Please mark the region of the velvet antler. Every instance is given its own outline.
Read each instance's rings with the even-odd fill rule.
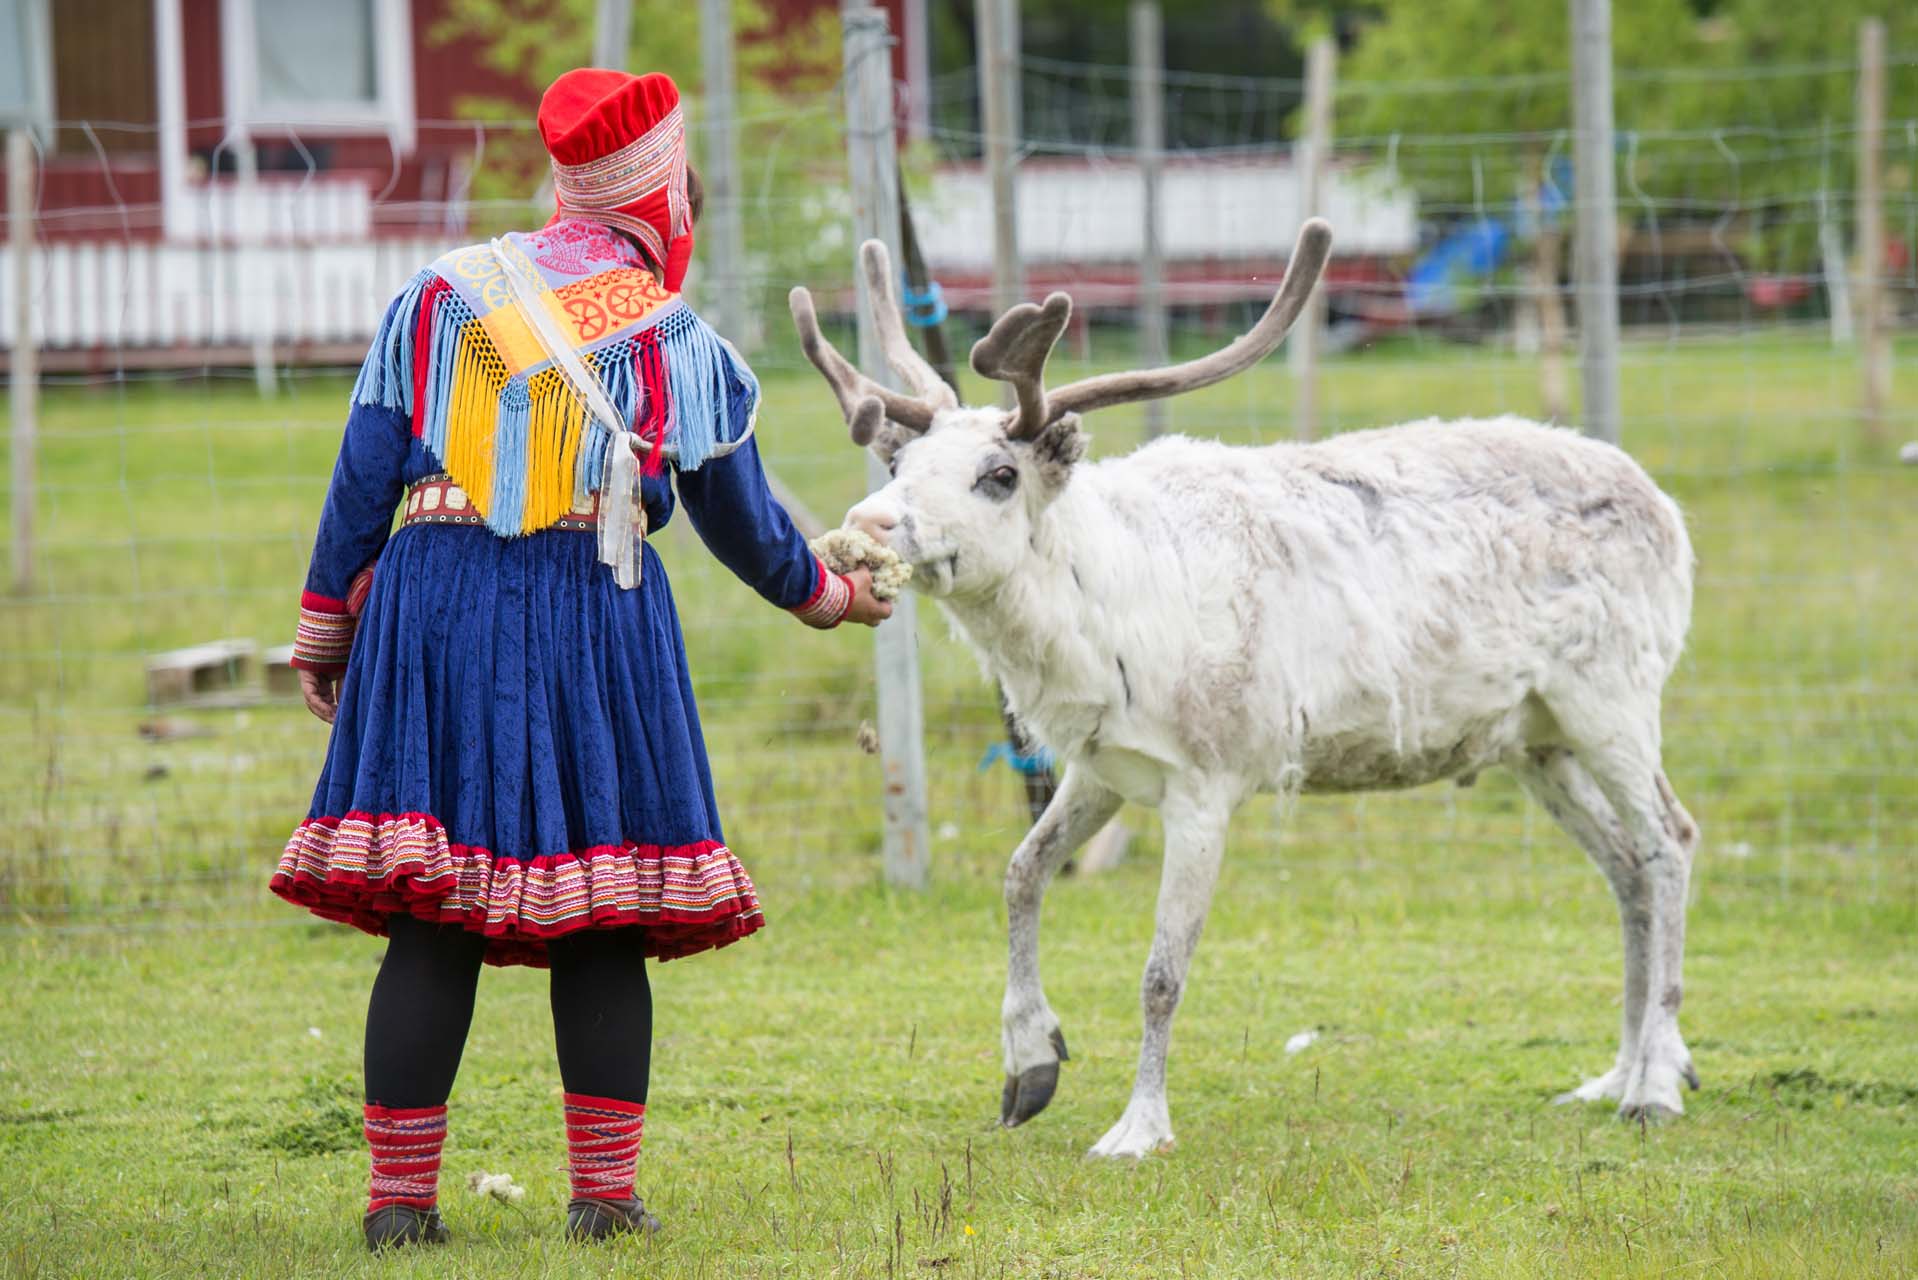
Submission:
[[[1052,417],[1089,411],[1118,404],[1167,397],[1211,385],[1251,367],[1277,347],[1300,314],[1328,259],[1332,229],[1322,218],[1310,218],[1302,226],[1283,279],[1270,305],[1253,328],[1224,348],[1194,360],[1161,368],[1100,375],[1079,381],[1050,393],[1048,400]]]
[[[884,243],[870,238],[861,245],[861,261],[867,284],[867,302],[886,360],[914,396],[925,402],[936,412],[958,407],[955,393],[911,344],[894,290],[894,274],[889,253]]]
[[[1043,378],[1045,362],[1071,317],[1071,300],[1064,292],[1050,294],[1042,306],[1024,302],[1007,310],[971,351],[971,366],[982,377],[1012,384],[1018,399],[1018,416],[1009,433],[1012,438],[1026,440],[1036,437],[1057,414],[1052,411]]]
[[[1019,414],[1011,435],[1026,440],[1066,414],[1084,412],[1123,403],[1167,397],[1213,384],[1249,368],[1277,347],[1298,317],[1323,270],[1330,249],[1331,229],[1323,219],[1311,218],[1302,226],[1284,278],[1271,303],[1252,329],[1225,347],[1199,359],[1165,367],[1094,376],[1049,392],[1043,382],[1044,364],[1070,316],[1070,299],[1062,293],[1051,294],[1042,307],[1027,303],[1010,308],[972,350],[972,367],[982,376],[1012,384],[1018,396]]]
[[[839,402],[857,444],[871,444],[884,417],[908,429],[922,433],[932,425],[933,407],[928,402],[895,392],[864,375],[838,352],[821,332],[811,294],[804,286],[795,287],[789,294],[789,307],[806,356],[825,378]]]

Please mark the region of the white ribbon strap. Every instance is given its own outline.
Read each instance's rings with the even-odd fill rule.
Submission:
[[[502,237],[493,239],[490,248],[513,292],[515,305],[548,358],[612,437],[599,496],[599,559],[612,567],[621,588],[638,586],[639,571],[636,553],[636,517],[642,518],[638,456],[659,449],[666,458],[677,457],[671,445],[650,443],[628,428],[598,380],[563,334],[541,300],[541,283]],[[710,456],[715,459],[730,455],[752,438],[758,421],[756,409],[738,440],[718,443]],[[735,361],[740,357],[722,337],[721,342]]]
[[[510,251],[502,238],[491,241],[491,249],[514,293],[514,303],[547,356],[612,437],[598,497],[598,548],[600,561],[612,567],[618,586],[627,590],[639,585],[640,573],[636,542],[643,532],[636,517],[641,501],[638,450],[652,451],[652,445],[627,428],[600,383],[565,339],[541,301],[539,284]]]
[[[609,431],[626,435],[632,448],[642,454],[651,454],[656,446],[628,430],[599,382],[561,332],[541,300],[541,284],[502,238],[492,240],[491,249],[513,290],[516,304],[543,350],[587,406]],[[757,430],[757,406],[738,440],[717,442],[710,457],[722,458],[744,446]],[[735,361],[741,360],[732,344],[721,336],[720,343]],[[662,445],[663,457],[677,458],[677,451],[672,445]]]

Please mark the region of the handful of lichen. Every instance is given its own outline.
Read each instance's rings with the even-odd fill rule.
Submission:
[[[862,567],[871,571],[874,596],[882,600],[893,600],[905,587],[912,576],[912,567],[901,559],[896,552],[878,542],[861,529],[842,527],[827,532],[812,540],[809,545],[832,572],[844,575]]]

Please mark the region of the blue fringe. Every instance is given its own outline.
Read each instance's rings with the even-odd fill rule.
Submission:
[[[412,379],[415,334],[421,292],[435,276],[429,269],[413,277],[389,306],[356,381],[352,395],[353,403],[403,410],[410,418],[413,412]]]
[[[676,465],[679,470],[695,470],[711,457],[720,442],[732,443],[743,435],[761,394],[755,375],[710,326],[683,304],[659,323],[656,333],[665,359],[670,399],[668,441],[677,449]]]
[[[632,366],[633,341],[625,339],[586,355],[586,364],[599,380],[623,425],[630,427],[645,393]],[[576,466],[574,493],[576,502],[599,489],[603,482],[605,458],[617,436],[588,411],[584,438]]]
[[[452,381],[457,359],[457,345],[461,329],[471,317],[470,311],[456,295],[449,294],[442,297],[436,310],[429,342],[433,345],[428,357],[428,376],[425,384],[426,404],[422,412],[422,441],[435,458],[443,460],[447,450]]]
[[[524,375],[509,379],[499,396],[494,443],[494,479],[491,503],[487,518],[488,527],[502,537],[520,536],[526,495],[529,443],[530,398]]]
[[[760,387],[752,371],[704,321],[683,304],[670,308],[653,329],[664,359],[670,404],[666,435],[679,470],[695,470],[711,458],[720,443],[734,443],[744,434],[759,401]],[[437,276],[428,268],[412,278],[389,306],[353,387],[353,402],[414,413],[413,376],[419,305],[423,291]],[[494,449],[494,484],[487,525],[504,537],[518,534],[526,500],[530,410],[527,380],[523,374],[510,380],[499,394]],[[430,333],[423,407],[419,407],[423,445],[437,460],[446,458],[453,379],[461,332],[473,313],[455,291],[440,297]],[[638,418],[646,390],[633,369],[634,337],[626,337],[588,354],[587,358],[626,427]],[[601,488],[616,435],[587,413],[574,476],[574,499],[581,500]]]

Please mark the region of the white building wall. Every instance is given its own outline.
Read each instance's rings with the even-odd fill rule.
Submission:
[[[1289,254],[1301,222],[1297,173],[1287,161],[1266,157],[1169,162],[1162,173],[1163,249],[1167,263],[1257,258],[1282,260]],[[1143,248],[1142,186],[1139,170],[1131,162],[1033,162],[1020,167],[1017,184],[1019,250],[1028,267],[1053,263],[1093,265],[1136,261]],[[1326,178],[1324,212],[1336,229],[1336,256],[1405,254],[1418,248],[1417,201],[1384,170],[1336,168]],[[915,217],[925,255],[933,271],[990,272],[992,247],[990,189],[983,169],[953,167],[937,171]]]

